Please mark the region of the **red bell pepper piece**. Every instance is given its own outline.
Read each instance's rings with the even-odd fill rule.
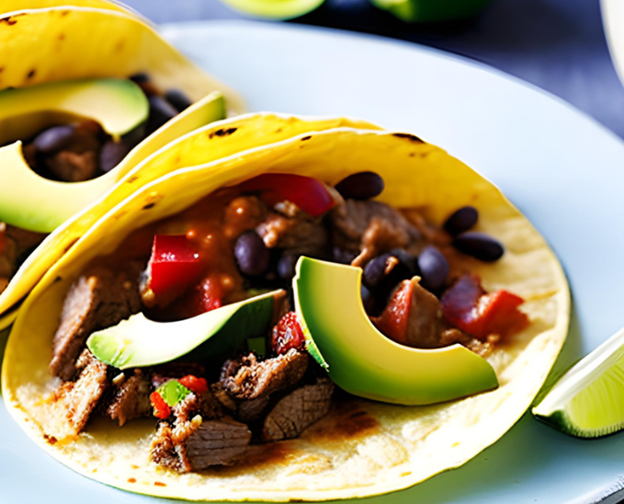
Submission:
[[[154,416],[160,419],[164,419],[168,418],[171,413],[171,407],[167,404],[159,393],[156,391],[150,394],[150,401],[153,407],[153,412]]]
[[[404,344],[407,338],[407,330],[412,298],[413,288],[413,283],[409,280],[404,280],[394,294],[381,314],[377,317],[370,317],[373,324],[385,335],[396,342]]]
[[[517,308],[525,302],[522,298],[505,290],[501,290],[490,293],[486,293],[482,287],[478,277],[468,275],[463,277],[444,293],[441,299],[445,318],[457,328],[478,339],[485,340],[489,334],[497,334],[504,337],[519,331],[528,325],[528,317]]]
[[[313,217],[320,216],[335,206],[336,202],[326,186],[321,182],[313,178],[294,174],[269,173],[260,175],[242,183],[240,188],[245,192],[257,192],[265,203],[271,206],[283,201],[289,201]]]
[[[185,235],[155,235],[153,244],[152,253],[149,264],[151,274],[149,286],[156,295],[173,291],[181,293],[198,278],[202,270],[202,266],[199,253],[194,249]]]
[[[198,378],[193,375],[188,375],[179,379],[179,383],[196,394],[199,395],[206,393],[208,391],[208,387],[206,379],[202,378]]]

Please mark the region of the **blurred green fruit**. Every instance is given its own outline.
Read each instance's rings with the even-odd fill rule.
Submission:
[[[476,15],[492,1],[490,0],[370,0],[373,4],[382,9],[388,11],[403,21],[414,22],[437,22],[458,20],[472,17]]]

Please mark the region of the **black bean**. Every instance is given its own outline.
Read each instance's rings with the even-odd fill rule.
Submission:
[[[362,284],[361,287],[361,296],[363,304],[365,310],[368,315],[377,315],[378,313],[377,301],[371,291],[367,287]]]
[[[346,177],[334,187],[345,199],[348,198],[360,200],[366,200],[377,196],[384,190],[384,181],[378,174],[368,171],[356,173]]]
[[[103,144],[100,154],[100,169],[104,172],[108,172],[118,165],[128,153],[132,149],[123,142],[117,142],[110,140]]]
[[[493,262],[500,258],[504,252],[504,248],[500,242],[493,238],[481,232],[466,232],[456,236],[452,243],[455,248],[464,253],[486,262]]]
[[[453,213],[445,222],[443,226],[447,232],[454,236],[466,231],[475,225],[478,219],[478,211],[473,206],[464,206]]]
[[[364,268],[363,275],[363,282],[370,288],[374,288],[381,285],[386,278],[386,264],[387,260],[390,256],[390,254],[383,254],[370,260]]]
[[[239,236],[234,245],[234,254],[239,268],[242,273],[247,275],[254,276],[262,275],[268,268],[271,254],[261,237],[254,231],[248,231]]]
[[[412,276],[419,274],[418,262],[417,257],[403,249],[395,248],[390,251],[390,254],[396,257],[402,265],[406,267],[409,271]]]
[[[140,72],[132,75],[128,78],[130,80],[138,84],[148,82],[150,81],[150,78],[148,74],[144,72]]]
[[[149,116],[148,120],[147,133],[150,134],[163,125],[178,114],[177,110],[163,98],[159,96],[151,96],[148,98],[149,106]]]
[[[289,280],[293,278],[295,274],[295,268],[299,255],[291,252],[284,252],[280,258],[277,265],[277,272],[279,277],[283,279]]]
[[[401,281],[412,276],[408,268],[399,261],[387,271],[388,261],[393,255],[386,253],[372,259],[366,264],[363,274],[363,283],[379,297],[387,295],[390,291],[393,288]]]
[[[36,150],[44,154],[50,154],[64,149],[71,143],[75,134],[75,125],[61,125],[52,127],[42,132],[34,139],[33,144]]]
[[[177,89],[170,89],[165,93],[164,98],[179,112],[183,111],[192,105],[192,101],[181,91]]]
[[[448,262],[442,253],[434,247],[428,245],[421,253],[418,258],[418,264],[423,282],[423,286],[430,291],[435,291],[439,289],[445,284],[449,271],[449,266]]]

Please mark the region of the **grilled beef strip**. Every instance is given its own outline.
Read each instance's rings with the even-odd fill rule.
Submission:
[[[117,421],[120,427],[132,419],[143,417],[150,417],[152,410],[150,399],[150,395],[152,388],[150,377],[140,369],[122,372],[112,380],[112,399],[106,410],[111,419]]]
[[[79,372],[77,380],[64,382],[53,394],[50,400],[57,415],[65,419],[65,435],[77,435],[85,426],[91,414],[95,409],[103,395],[109,383],[107,372],[107,366],[96,359],[86,348],[76,363],[76,368]]]
[[[298,388],[281,399],[268,414],[264,421],[262,432],[262,439],[268,442],[294,438],[300,435],[303,431],[328,413],[334,388],[333,382],[327,378],[318,378],[315,384],[307,385]]]
[[[291,216],[287,216],[274,212],[269,212],[265,220],[256,227],[256,231],[262,238],[268,248],[278,248],[295,255],[307,255],[313,257],[324,257],[328,255],[329,245],[329,234],[327,228],[320,219],[312,219],[300,211]]]
[[[76,373],[76,359],[82,350],[88,336],[94,331],[114,325],[138,312],[141,306],[137,283],[141,268],[141,264],[132,262],[124,269],[115,271],[103,266],[97,266],[75,281],[65,299],[60,324],[53,339],[53,358],[50,364],[50,373],[65,380],[70,380]]]
[[[172,425],[166,421],[160,422],[150,448],[150,459],[156,463],[181,473],[198,470],[217,465],[230,465],[236,462],[246,451],[251,439],[251,432],[246,425],[224,415],[219,403],[210,391],[200,397],[192,393],[172,409],[175,419]]]
[[[258,361],[257,357],[252,353],[234,360],[226,361],[222,369],[221,383],[226,391],[235,399],[255,399],[265,394],[270,394],[295,385],[303,378],[308,366],[308,354],[293,348],[286,353],[263,361]]]
[[[354,265],[363,266],[368,260],[382,252],[388,251],[394,248],[404,248],[410,244],[421,240],[422,236],[418,229],[407,220],[400,212],[386,204],[380,202],[368,200],[363,201],[359,200],[347,199],[329,212],[328,219],[332,241],[333,245],[344,253],[350,253],[359,256],[353,261]]]

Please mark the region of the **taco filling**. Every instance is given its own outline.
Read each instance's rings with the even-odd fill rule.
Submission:
[[[505,252],[496,238],[472,230],[478,220],[478,210],[470,205],[457,209],[440,228],[428,222],[417,208],[399,210],[373,199],[383,191],[383,179],[373,172],[362,172],[351,175],[333,187],[313,178],[290,174],[265,174],[219,190],[179,214],[134,230],[113,254],[94,260],[68,290],[53,342],[52,374],[63,382],[48,400],[64,426],[53,441],[73,440],[95,416],[107,416],[121,427],[136,418],[153,417],[156,424],[148,457],[155,463],[181,473],[234,464],[268,443],[295,438],[329,412],[332,405],[349,395],[336,387],[323,368],[310,354],[302,326],[293,306],[294,267],[301,256],[362,268],[361,301],[371,321],[386,337],[409,348],[436,349],[459,343],[482,357],[529,324],[529,319],[519,308],[524,299],[505,290],[486,292],[475,272],[475,265],[497,261]],[[225,351],[196,349],[168,362],[122,370],[97,359],[87,346],[88,338],[141,312],[148,320],[169,322],[172,356],[179,336],[177,323],[239,303],[251,302],[264,292],[272,302],[267,320],[250,320],[234,328],[238,340]],[[341,306],[335,307],[337,318],[341,316]]]

